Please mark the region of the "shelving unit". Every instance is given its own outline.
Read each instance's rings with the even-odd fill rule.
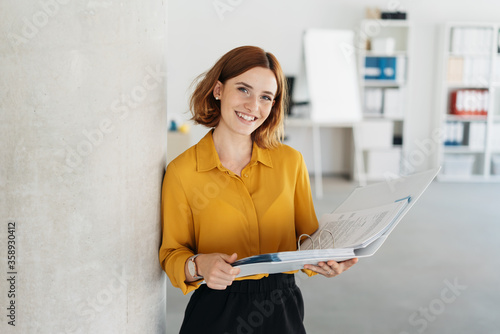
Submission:
[[[442,46],[440,88],[438,110],[442,141],[439,145],[438,162],[443,168],[437,180],[444,181],[500,182],[500,39],[500,24],[494,23],[472,22],[451,22],[444,25]]]
[[[356,48],[357,52],[360,93],[363,110],[363,119],[358,130],[357,148],[362,151],[365,164],[363,178],[369,181],[382,180],[405,174],[402,162],[406,153],[405,147],[406,143],[407,127],[406,117],[408,105],[408,66],[410,50],[411,30],[411,24],[406,20],[382,20],[368,19],[362,21],[358,33]]]

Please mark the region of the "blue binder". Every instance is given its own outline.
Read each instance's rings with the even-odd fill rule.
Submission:
[[[365,80],[375,80],[380,79],[381,73],[381,69],[379,63],[379,57],[366,57],[365,60],[365,67],[364,71],[365,77],[364,75]]]
[[[364,75],[365,80],[396,80],[396,70],[397,66],[396,65],[397,61],[396,57],[365,57],[365,64]]]
[[[380,57],[379,61],[379,65],[381,70],[381,74],[380,79],[385,80],[395,80],[396,78],[396,58],[394,57]]]

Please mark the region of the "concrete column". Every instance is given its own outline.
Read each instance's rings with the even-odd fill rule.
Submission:
[[[165,333],[165,278],[157,259],[160,236],[160,196],[166,156],[166,91],[165,87],[166,1],[146,0],[111,1],[75,0],[36,0],[32,1],[1,1],[0,10],[0,333]]]

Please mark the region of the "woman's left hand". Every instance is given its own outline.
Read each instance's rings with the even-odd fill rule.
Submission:
[[[322,275],[326,277],[334,277],[349,269],[351,267],[358,262],[358,258],[354,258],[349,260],[338,262],[331,260],[327,262],[320,262],[316,265],[305,265],[303,269],[309,269]]]

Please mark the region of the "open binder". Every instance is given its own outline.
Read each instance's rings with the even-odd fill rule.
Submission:
[[[436,168],[427,171],[371,185],[356,188],[340,206],[330,214],[326,214],[320,219],[318,230],[311,235],[303,235],[298,238],[298,251],[291,251],[257,255],[241,259],[233,263],[233,267],[239,267],[241,271],[238,277],[264,273],[276,273],[292,271],[302,269],[305,264],[314,264],[331,260],[342,261],[357,257],[367,257],[373,255],[381,246],[403,217],[411,208],[420,197],[438,173],[440,168]]]

